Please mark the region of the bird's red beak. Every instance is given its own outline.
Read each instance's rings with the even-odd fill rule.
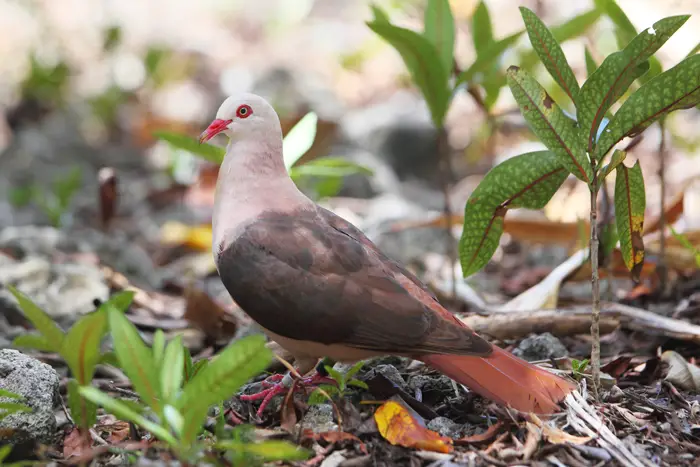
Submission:
[[[226,129],[228,125],[232,122],[232,120],[215,119],[208,127],[199,137],[199,143],[201,144],[204,142],[209,140]]]

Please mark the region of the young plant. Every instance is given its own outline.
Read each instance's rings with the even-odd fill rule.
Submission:
[[[371,175],[372,171],[367,168],[338,157],[326,157],[299,163],[302,158],[312,146],[316,136],[318,118],[315,113],[309,112],[288,132],[283,141],[283,151],[284,161],[292,179],[301,187],[314,191],[317,198],[323,198],[337,194],[342,186],[343,177],[359,173]],[[163,131],[156,131],[153,136],[166,142],[179,151],[199,157],[216,164],[222,164],[226,149],[208,144],[200,145],[197,140],[186,135]]]
[[[633,278],[637,278],[644,261],[642,234],[645,206],[645,190],[641,168],[638,162],[629,167],[623,163],[626,153],[618,150],[613,151],[609,164],[603,164],[612,148],[625,137],[637,135],[654,122],[673,111],[692,107],[700,103],[700,55],[694,55],[647,81],[631,94],[606,123],[604,117],[635,81],[649,71],[649,59],[688,19],[687,15],[664,18],[634,37],[623,49],[610,55],[590,75],[584,84],[580,86],[558,42],[553,34],[535,14],[527,8],[520,8],[533,47],[556,83],[562,88],[576,108],[576,120],[567,115],[538,82],[526,70],[513,66],[507,70],[508,84],[528,125],[549,150],[524,154],[510,159],[492,169],[471,195],[465,208],[464,227],[460,243],[460,254],[464,277],[470,275],[485,266],[497,248],[508,209],[523,207],[531,209],[542,209],[570,174],[585,182],[590,189],[590,256],[593,288],[592,321],[593,348],[591,358],[594,393],[600,385],[600,350],[599,331],[600,297],[598,270],[599,236],[597,222],[597,200],[599,191],[609,173],[616,172],[615,195],[616,226],[623,258]]]
[[[588,359],[581,360],[573,359],[571,362],[572,366],[572,370],[574,378],[578,381],[583,377],[584,377],[584,373],[590,363]]]
[[[90,401],[80,396],[78,389],[82,386],[91,384],[96,365],[109,362],[112,357],[108,354],[103,354],[100,349],[102,340],[107,331],[107,310],[113,308],[123,311],[130,305],[134,293],[126,292],[115,295],[96,310],[80,318],[67,333],[60,329],[51,318],[24,294],[11,286],[6,286],[17,300],[22,311],[39,332],[39,335],[27,334],[17,337],[12,344],[18,347],[32,348],[37,350],[58,353],[66,362],[73,377],[67,384],[68,404],[72,417],[83,435],[88,436],[88,430],[95,424],[97,407]]]
[[[326,384],[328,385],[321,385],[314,390],[310,395],[308,401],[308,405],[315,405],[323,403],[327,400],[333,402],[333,398],[341,399],[345,396],[348,386],[352,386],[367,390],[368,388],[367,384],[360,380],[353,378],[362,367],[364,363],[362,360],[353,365],[344,375],[329,365],[323,365],[330,378],[336,382],[336,385]]]
[[[500,70],[500,59],[518,40],[524,31],[519,31],[499,40],[494,39],[489,11],[484,1],[479,3],[472,18],[472,37],[477,59],[464,71],[457,70],[454,54],[455,28],[449,0],[428,0],[424,18],[424,32],[420,33],[393,25],[386,14],[378,6],[372,6],[374,18],[367,26],[392,45],[402,57],[414,83],[420,90],[429,108],[433,123],[437,130],[439,156],[444,159],[444,172],[442,182],[447,233],[452,231],[452,219],[448,193],[453,177],[447,144],[444,121],[453,96],[462,85],[466,85],[467,91],[488,116],[506,82],[505,74]],[[574,18],[556,29],[556,35],[563,41],[581,34],[598,19],[600,13],[596,8]],[[456,261],[456,254],[452,253],[452,259]],[[451,244],[449,250],[454,251]]]
[[[151,349],[144,343],[136,328],[126,317],[121,309],[107,305],[107,314],[117,360],[140,397],[139,403],[118,400],[95,388],[87,386],[79,388],[82,396],[123,420],[127,420],[148,431],[165,443],[184,462],[194,461],[208,446],[198,439],[211,407],[221,403],[252,377],[263,371],[272,359],[271,351],[265,347],[265,340],[261,335],[250,336],[232,343],[207,365],[193,365],[179,335],[166,344],[163,333],[156,333]],[[298,457],[299,451],[290,447]]]
[[[82,173],[80,168],[75,168],[69,173],[54,180],[50,189],[43,189],[36,185],[18,188],[13,189],[10,195],[10,199],[14,205],[20,207],[32,202],[41,209],[48,219],[51,225],[58,228],[62,225],[65,220],[65,215],[75,194],[80,187],[82,182]]]

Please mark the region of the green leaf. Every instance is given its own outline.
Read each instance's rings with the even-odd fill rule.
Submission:
[[[19,400],[24,398],[20,395],[3,389],[0,389],[0,397],[3,397],[12,399],[16,399]]]
[[[449,0],[428,0],[424,21],[424,35],[435,47],[438,52],[439,57],[448,77],[452,74],[454,60],[453,56],[455,36],[455,29],[453,16],[450,7]]]
[[[53,352],[56,350],[54,348],[45,337],[35,334],[26,334],[18,336],[14,339],[12,345],[15,347],[20,347],[33,349],[46,352]]]
[[[596,8],[593,9],[576,16],[565,22],[559,25],[552,27],[551,30],[555,40],[559,43],[578,37],[585,33],[601,16],[601,12]]]
[[[585,60],[587,75],[589,77],[594,73],[598,66],[588,48],[589,47],[585,47]]]
[[[162,329],[157,329],[154,333],[151,347],[151,351],[153,358],[153,362],[156,368],[160,368],[165,350],[165,335]]]
[[[109,322],[115,351],[121,368],[129,378],[134,388],[144,402],[158,414],[162,413],[162,405],[159,397],[160,379],[151,351],[146,345],[135,327],[122,312],[111,306],[108,311]]]
[[[2,465],[3,461],[8,457],[12,450],[13,446],[8,444],[9,445],[4,445],[0,446],[0,465]]]
[[[512,65],[507,72],[508,83],[515,98],[525,118],[532,130],[549,149],[560,158],[561,162],[572,174],[589,185],[593,177],[592,169],[585,150],[581,145],[581,140],[578,129],[573,121],[567,117],[539,83],[525,71]]]
[[[372,175],[373,171],[366,167],[341,158],[325,157],[310,161],[302,165],[292,167],[290,171],[290,176],[295,180],[305,176],[320,177],[329,177],[334,178],[339,177],[343,177],[359,173]]]
[[[675,238],[680,242],[682,246],[688,250],[694,255],[696,264],[699,269],[700,267],[700,250],[698,250],[686,236],[681,233],[676,232],[676,230],[671,226],[669,226],[672,233]]]
[[[584,84],[581,89],[576,103],[578,120],[584,134],[588,151],[592,152],[595,145],[595,136],[601,121],[607,111],[625,92],[635,79],[639,78],[648,68],[647,60],[670,38],[672,34],[686,22],[689,16],[683,15],[665,18],[655,23],[652,28],[648,28],[637,36],[623,50],[609,55]]]
[[[102,354],[98,363],[99,364],[110,365],[116,368],[120,367],[119,366],[119,363],[115,353],[110,351]]]
[[[381,8],[376,5],[372,4],[370,6],[373,13],[373,16],[374,22],[381,22],[390,23],[390,20],[388,16]]]
[[[508,209],[520,207],[531,209],[540,209],[544,207],[568,176],[568,171],[563,167],[559,158],[550,151],[538,151],[520,155],[507,160],[491,169],[471,195],[465,207],[464,227],[459,247],[461,263],[464,277],[471,275],[486,265],[496,250],[503,231],[504,218]]]
[[[183,374],[184,382],[186,383],[190,381],[194,375],[193,368],[193,363],[190,351],[186,346],[183,350],[184,354]]]
[[[232,343],[194,377],[185,387],[183,394],[176,402],[176,406],[183,415],[185,422],[185,428],[183,434],[183,440],[188,443],[193,442],[205,419],[209,408],[229,397],[247,381],[264,370],[269,364],[272,358],[272,353],[265,345],[265,338],[260,335],[251,335]]]
[[[374,21],[367,26],[388,42],[398,51],[411,74],[413,80],[421,91],[429,107],[435,127],[441,127],[445,117],[451,96],[448,84],[449,76],[441,64],[439,56],[434,46],[429,40],[413,31],[403,28],[397,27],[387,23]]]
[[[601,13],[598,9],[594,9],[577,16],[559,25],[551,27],[551,32],[555,40],[560,44],[580,36],[584,33],[599,19]],[[537,54],[533,51],[528,51],[522,55],[520,63],[521,68],[529,69],[537,63]]]
[[[283,141],[283,155],[286,169],[291,168],[313,145],[316,135],[318,118],[315,112],[309,112],[297,122],[297,124],[288,132]]]
[[[318,405],[329,401],[329,397],[333,398],[332,397],[340,392],[339,388],[337,386],[327,385],[320,385],[312,391],[307,402],[308,405]]]
[[[365,390],[369,390],[369,388],[367,384],[363,381],[355,379],[351,379],[353,380],[348,381],[347,385],[350,386],[354,386]]]
[[[218,449],[233,451],[240,453],[245,453],[257,457],[266,462],[304,460],[308,459],[311,455],[311,451],[296,446],[285,441],[277,440],[270,440],[257,443],[244,442],[235,440],[226,440],[215,443]]]
[[[174,148],[181,149],[206,160],[217,164],[221,164],[225,155],[225,149],[220,147],[214,146],[210,144],[201,144],[195,139],[188,136],[176,133],[164,131],[155,131],[152,136],[168,143]]]
[[[631,271],[633,279],[638,280],[644,261],[644,247],[642,235],[646,203],[644,182],[640,165],[638,160],[633,167],[629,168],[623,164],[619,165],[616,170],[615,199],[615,208],[617,229],[619,237],[622,256],[626,266]]]
[[[613,146],[625,137],[638,134],[654,122],[672,111],[691,108],[700,103],[700,55],[694,55],[665,72],[658,75],[643,85],[626,100],[606,127],[598,143],[595,153],[598,157],[602,157]]]
[[[62,345],[65,334],[54,322],[49,315],[42,310],[35,304],[24,294],[11,285],[6,285],[7,289],[12,293],[17,300],[20,307],[24,314],[45,339],[47,344],[51,346],[51,351],[58,352]]]
[[[481,0],[475,10],[471,23],[471,30],[473,43],[477,56],[483,55],[487,48],[495,42],[492,29],[492,24],[488,7],[485,2]]]
[[[65,338],[60,352],[61,356],[65,359],[73,375],[80,385],[88,385],[92,379],[95,367],[101,358],[100,349],[100,344],[108,329],[107,308],[114,305],[111,301],[107,301],[99,307],[96,311],[84,316],[70,329]],[[134,293],[128,292],[132,297]]]
[[[475,80],[477,74],[486,72],[498,61],[502,54],[516,42],[525,31],[523,30],[510,35],[503,39],[493,43],[485,49],[481,56],[478,56],[469,68],[460,74],[457,79],[456,86],[465,83],[476,81],[480,82],[483,80]]]
[[[532,11],[525,7],[520,7],[521,14],[525,23],[530,40],[535,50],[549,73],[573,101],[578,94],[580,88],[573,71],[568,63],[560,45],[554,37],[552,33],[538,17]]]
[[[356,362],[348,371],[345,375],[345,379],[348,380],[352,379],[359,371],[363,366],[365,362],[363,360],[359,360],[361,361]]]
[[[70,409],[71,415],[73,419],[81,429],[86,431],[96,423],[97,419],[97,405],[92,401],[83,397],[80,392],[81,385],[74,379],[68,380],[67,391],[68,406]]]
[[[686,57],[687,58],[688,58],[694,55],[699,52],[700,52],[700,42],[692,49],[691,50]]]
[[[0,410],[6,413],[0,413],[0,417],[4,418],[14,413],[23,412],[27,413],[32,411],[32,409],[24,404],[8,402],[0,402]]]
[[[124,403],[109,396],[96,388],[84,386],[80,388],[80,394],[87,399],[101,406],[107,411],[113,414],[122,420],[129,421],[152,433],[153,435],[172,446],[178,446],[177,440],[164,428],[155,423],[150,421]]]
[[[607,176],[614,170],[623,162],[625,158],[627,153],[619,150],[615,150],[612,156],[610,163],[603,167],[599,175],[599,181],[598,186],[601,186]]]
[[[184,349],[182,341],[182,336],[179,335],[169,342],[165,350],[163,360],[161,366],[161,374],[160,378],[161,384],[161,393],[163,398],[166,402],[172,400],[178,392],[182,386],[184,374],[185,359],[184,354]]]
[[[336,369],[329,365],[324,365],[325,369],[329,375],[338,385],[340,390],[343,391],[345,388],[345,377]]]

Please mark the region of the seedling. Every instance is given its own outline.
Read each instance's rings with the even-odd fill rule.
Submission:
[[[47,314],[24,294],[11,286],[6,286],[16,298],[23,313],[39,332],[39,334],[27,334],[19,336],[14,340],[13,345],[18,347],[31,348],[42,351],[58,353],[66,362],[73,377],[68,383],[68,404],[72,416],[83,434],[87,435],[89,429],[95,424],[97,408],[93,403],[80,396],[78,389],[82,386],[91,384],[96,365],[100,363],[107,363],[113,359],[113,355],[100,352],[100,345],[108,330],[107,309],[114,308],[124,311],[130,304],[133,294],[125,292],[115,295],[95,311],[80,318],[67,333],[60,329]]]
[[[272,359],[271,351],[265,347],[265,340],[261,335],[250,336],[232,343],[213,360],[206,364],[193,365],[179,335],[166,344],[163,333],[155,333],[153,346],[149,348],[141,338],[135,326],[124,316],[123,311],[112,306],[107,306],[107,313],[117,361],[130,380],[135,390],[140,395],[140,402],[136,403],[118,400],[93,387],[84,386],[79,389],[82,396],[123,420],[127,420],[148,431],[164,443],[184,462],[195,461],[209,446],[225,450],[242,448],[234,442],[211,443],[200,439],[205,421],[212,406],[218,405],[228,398],[249,379],[263,371]],[[307,458],[309,454],[288,444],[285,453],[294,458]],[[247,452],[265,455],[267,443],[263,442],[252,446]],[[279,452],[278,442],[270,446],[273,459]]]
[[[580,86],[558,42],[553,34],[535,14],[527,8],[520,8],[533,47],[556,83],[560,86],[576,108],[576,120],[564,113],[557,103],[527,71],[513,65],[507,72],[508,84],[525,118],[535,135],[547,146],[548,150],[523,154],[499,164],[488,173],[470,197],[465,208],[464,227],[460,243],[460,255],[464,277],[479,271],[490,259],[498,246],[507,210],[515,208],[542,209],[570,174],[585,182],[590,189],[590,256],[593,288],[592,323],[593,348],[591,358],[594,393],[600,385],[600,341],[599,330],[600,300],[598,252],[599,244],[597,200],[599,191],[607,176],[614,172],[616,176],[614,197],[617,233],[623,258],[634,279],[638,279],[644,260],[644,247],[642,239],[645,205],[645,189],[641,168],[638,162],[629,167],[623,163],[627,153],[619,150],[611,151],[623,138],[638,135],[654,122],[673,111],[696,106],[700,101],[700,55],[691,55],[672,68],[649,79],[630,95],[609,120],[604,117],[637,79],[641,78],[649,71],[652,55],[689,19],[687,15],[664,18],[631,39],[623,49],[610,55],[597,67],[589,60],[590,77]]]
[[[309,405],[316,405],[322,403],[327,400],[333,403],[333,399],[340,399],[344,398],[348,387],[351,386],[367,390],[368,388],[367,384],[360,380],[353,378],[362,367],[364,363],[362,360],[353,365],[344,375],[329,365],[325,365],[324,367],[329,377],[335,381],[337,385],[321,385],[314,390],[309,397],[308,402]]]

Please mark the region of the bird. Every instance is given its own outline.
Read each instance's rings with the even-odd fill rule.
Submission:
[[[519,358],[482,338],[443,306],[428,287],[398,262],[388,257],[356,226],[310,199],[293,182],[283,161],[283,137],[278,113],[264,98],[249,92],[227,97],[220,106],[215,118],[199,137],[200,145],[221,133],[228,138],[225,155],[220,167],[216,184],[212,222],[212,252],[220,279],[233,300],[271,339],[294,356],[294,368],[300,376],[309,374],[323,357],[345,364],[387,355],[403,356],[419,360],[487,399],[519,411],[545,415],[560,411],[562,400],[577,387],[574,382]],[[264,389],[256,394],[241,396],[245,400],[262,400],[257,413],[259,417],[272,397],[286,392],[295,381],[289,372],[284,375],[274,375],[263,382]],[[302,385],[317,385],[329,379],[316,370],[312,375],[303,377]]]

